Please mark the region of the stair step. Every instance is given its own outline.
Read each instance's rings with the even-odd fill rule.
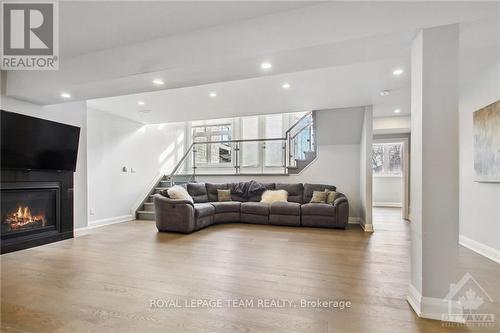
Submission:
[[[143,210],[146,211],[154,211],[154,203],[152,202],[145,202],[144,205]]]
[[[155,215],[154,211],[150,211],[140,210],[142,211],[137,211],[137,219],[144,220],[155,220]]]

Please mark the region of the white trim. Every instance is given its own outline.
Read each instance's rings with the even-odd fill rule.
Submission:
[[[74,236],[77,237],[86,234],[86,231],[96,228],[104,226],[109,225],[131,221],[135,219],[133,215],[129,214],[130,215],[126,215],[109,218],[93,221],[89,221],[88,226],[84,227],[76,228],[74,232]]]
[[[400,208],[402,207],[402,203],[394,202],[373,202],[373,206],[376,207],[393,207]]]
[[[443,316],[449,313],[450,309],[448,308],[449,304],[448,300],[442,299],[422,296],[420,292],[411,284],[409,284],[407,299],[407,301],[418,316],[419,317],[429,319],[438,320],[442,321]],[[457,302],[452,302],[452,307],[451,311],[456,314],[461,314],[462,311]],[[454,315],[447,318],[455,319],[454,322],[463,323],[465,322],[464,318],[460,315]]]
[[[462,235],[459,235],[459,244],[485,257],[497,263],[500,263],[500,251],[494,248],[474,240]]]
[[[369,223],[368,225],[360,216],[359,220],[359,223],[362,229],[366,232],[374,232],[373,224]]]
[[[358,224],[359,226],[360,222],[360,218],[358,217],[349,217],[348,220],[348,224]]]

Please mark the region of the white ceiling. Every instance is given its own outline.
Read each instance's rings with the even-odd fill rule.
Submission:
[[[409,113],[410,96],[409,59],[411,42],[419,28],[458,23],[467,28],[463,35],[469,36],[461,51],[470,65],[461,71],[470,76],[495,57],[495,24],[484,24],[479,29],[471,22],[498,19],[500,2],[295,2],[291,1],[267,2],[263,1],[247,2],[148,2],[140,1],[100,2],[60,2],[61,56],[60,71],[13,71],[8,73],[5,95],[39,104],[61,104],[60,92],[69,92],[73,100],[88,100],[91,107],[146,123],[214,118],[231,116],[333,108],[373,104],[375,117],[392,115],[395,108],[401,109],[401,116]],[[272,62],[274,68],[264,73],[258,65],[264,60]],[[397,79],[391,75],[393,68],[405,67],[406,73]],[[149,113],[139,113],[138,99],[144,100]],[[157,87],[150,82],[155,78],[163,78],[165,86]],[[280,87],[285,80],[293,86],[286,92]],[[380,90],[392,90],[388,97],[379,96]],[[215,100],[208,97],[209,91],[218,91]]]
[[[373,104],[377,105],[376,112],[378,116],[393,115],[393,107],[401,108],[401,115],[409,115],[409,77],[407,73],[409,65],[406,56],[358,64],[315,69],[297,72],[264,76],[241,80],[222,82],[204,85],[90,100],[87,106],[146,123],[155,123],[218,118],[250,115],[315,110]],[[406,69],[406,74],[396,77],[391,74],[396,67]],[[391,94],[385,97],[380,96],[379,91],[390,88]],[[282,88],[282,83],[289,83],[292,87],[286,90]],[[217,92],[215,99],[209,96],[209,92]],[[138,105],[138,101],[145,102],[144,106]],[[147,109],[148,113],[139,112]]]
[[[306,1],[223,1],[219,2],[207,1],[61,1],[59,9],[60,15],[60,53],[63,59],[101,50],[189,32],[210,27],[293,9],[316,4],[318,2]]]

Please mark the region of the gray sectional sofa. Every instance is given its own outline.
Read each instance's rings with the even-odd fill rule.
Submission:
[[[195,231],[213,224],[235,222],[292,226],[300,226],[334,228],[345,228],[348,222],[349,208],[348,201],[345,195],[338,192],[333,204],[321,203],[309,203],[314,191],[323,191],[327,189],[335,192],[337,187],[329,185],[300,183],[290,184],[281,184],[277,183],[263,184],[267,190],[282,189],[288,191],[288,202],[276,202],[269,204],[260,202],[262,195],[255,195],[247,198],[231,193],[231,201],[218,202],[217,189],[232,189],[232,183],[213,184],[209,183],[189,183],[185,186],[193,201],[173,199],[161,194],[156,194],[154,199],[157,229],[161,231],[188,233]]]

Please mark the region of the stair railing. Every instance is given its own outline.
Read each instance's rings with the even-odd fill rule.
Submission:
[[[285,133],[285,137],[281,138],[249,139],[193,142],[187,149],[183,156],[175,166],[169,176],[170,186],[175,185],[175,177],[180,175],[187,176],[191,179],[195,178],[199,167],[197,161],[197,155],[199,147],[211,145],[223,145],[230,153],[224,157],[229,160],[226,167],[231,167],[234,171],[230,174],[242,174],[242,158],[241,153],[243,149],[251,143],[261,143],[263,149],[269,149],[267,143],[281,142],[281,161],[279,165],[274,166],[283,169],[283,174],[287,174],[289,166],[295,166],[295,159],[303,157],[304,149],[311,151],[315,150],[314,137],[314,121],[313,112],[308,112],[295,122]],[[264,173],[263,162],[260,172],[247,173],[249,174],[258,173]],[[189,157],[192,157],[191,164],[189,166]]]

